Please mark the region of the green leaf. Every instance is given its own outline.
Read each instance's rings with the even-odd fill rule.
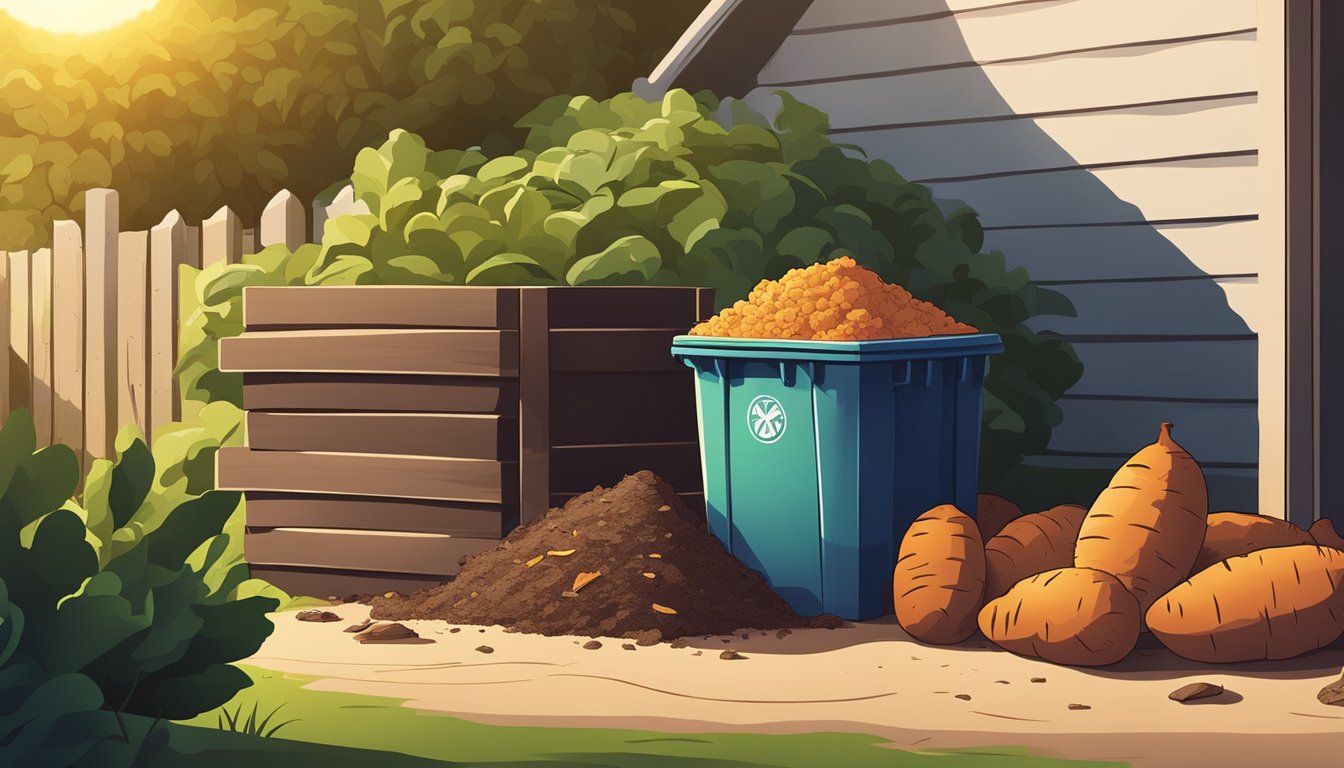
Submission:
[[[629,236],[616,241],[600,253],[580,259],[572,266],[566,276],[566,281],[571,285],[600,284],[625,284],[646,282],[658,272],[662,264],[662,259],[656,246],[643,236]]]
[[[534,258],[518,253],[502,253],[491,257],[467,273],[466,282],[470,285],[541,285],[552,284],[556,281]]]
[[[118,461],[111,471],[111,486],[107,497],[114,530],[125,526],[143,505],[153,483],[155,474],[155,464],[149,449],[142,440],[136,439],[123,449]]]

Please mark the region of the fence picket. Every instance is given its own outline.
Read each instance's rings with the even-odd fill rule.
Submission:
[[[77,222],[59,221],[53,225],[52,302],[53,401],[53,441],[67,445],[79,455],[83,452],[84,440],[83,401],[84,395],[84,268],[82,232]]]
[[[89,458],[104,458],[114,455],[114,442],[117,429],[116,410],[116,369],[117,351],[116,338],[119,226],[119,196],[115,190],[96,189],[87,191],[85,201],[85,257],[86,283],[84,397],[86,468],[90,465]]]
[[[242,246],[242,228],[240,219],[231,209],[226,206],[221,208],[202,224],[202,268],[207,268],[217,263],[233,264],[240,261]]]
[[[181,263],[186,264],[197,269],[201,268],[201,226],[187,226],[185,229],[185,250]]]
[[[53,409],[52,346],[52,253],[48,247],[33,252],[31,256],[31,327],[32,413],[38,447],[50,446],[52,442]]]
[[[294,194],[287,190],[282,190],[273,197],[261,215],[259,244],[262,248],[279,243],[292,251],[296,249],[306,241],[306,219],[304,206]]]
[[[29,255],[26,250],[8,253],[9,278],[10,354],[10,374],[9,383],[12,408],[27,408],[31,406],[30,397],[31,384],[30,309],[29,300],[31,287],[29,268]]]
[[[149,391],[150,411],[147,438],[151,438],[156,430],[177,418],[178,398],[173,370],[177,354],[177,308],[178,302],[177,267],[185,257],[186,226],[180,213],[172,211],[151,231],[149,274],[150,296],[149,307],[150,341]]]
[[[149,405],[147,386],[149,366],[147,337],[149,309],[148,232],[140,231],[120,233],[117,282],[120,299],[117,318],[117,401],[118,425],[134,424],[144,436],[148,434]]]
[[[244,228],[241,232],[241,254],[248,255],[256,253],[258,249],[257,244],[257,232],[255,228]]]

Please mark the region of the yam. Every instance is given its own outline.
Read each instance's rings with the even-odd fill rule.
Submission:
[[[1138,600],[1142,610],[1189,575],[1204,540],[1207,515],[1207,491],[1202,471],[1193,458],[1171,438],[1172,424],[1162,423],[1157,441],[1139,451],[1116,472],[1107,488],[1095,500],[1081,526],[1072,563],[1079,568],[1094,568],[1114,575]]]
[[[1203,662],[1238,662],[1292,658],[1326,646],[1344,634],[1344,552],[1314,545],[1296,545],[1262,550],[1224,560],[1196,574],[1157,600],[1146,613],[1148,629],[1172,652],[1187,659]]]
[[[894,610],[899,623],[914,638],[933,644],[951,644],[963,641],[975,633],[977,612],[981,604],[985,574],[983,544],[973,519],[951,505],[941,505],[923,514],[912,523],[902,540],[893,577]]]
[[[1316,545],[1344,551],[1344,541],[1336,531],[1331,520],[1327,518],[1321,518],[1311,525],[1308,533]]]
[[[1137,600],[1113,575],[1094,569],[1066,567],[1037,574],[1013,586],[1007,593],[984,606],[979,615],[979,627],[989,639],[1008,651],[1065,665],[1098,666],[1118,662],[1132,651],[1139,637],[1141,615]]]
[[[1251,513],[1231,512],[1218,512],[1209,514],[1202,546],[1190,573],[1197,573],[1218,562],[1265,548],[1296,545],[1313,543],[1312,538],[1306,531],[1284,520]]]
[[[1009,523],[995,536],[987,541],[985,548],[986,577],[985,598],[989,600],[1002,596],[1016,583],[1035,574],[1072,565],[1075,542],[1087,509],[1076,505],[1060,505],[1044,511],[1025,515]]]
[[[988,541],[1000,532],[1007,524],[1021,516],[1021,510],[1016,504],[1000,496],[989,494],[980,494],[977,498],[977,506],[975,518],[982,540]]]

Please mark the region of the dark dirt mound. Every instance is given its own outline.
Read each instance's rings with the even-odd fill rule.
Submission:
[[[613,489],[598,488],[514,531],[496,548],[468,559],[454,581],[404,597],[373,599],[371,615],[377,619],[441,619],[460,624],[502,625],[510,630],[547,635],[596,635],[632,638],[645,645],[692,635],[728,634],[736,630],[842,626],[843,622],[834,616],[800,617],[759,576],[730,555],[706,528],[702,517],[688,509],[672,488],[647,470],[628,476]]]

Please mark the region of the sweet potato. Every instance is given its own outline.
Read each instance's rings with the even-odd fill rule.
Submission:
[[[1298,545],[1261,550],[1225,560],[1194,575],[1157,600],[1146,613],[1148,629],[1171,651],[1187,659],[1204,662],[1236,662],[1290,658],[1324,647],[1344,633],[1344,552],[1314,545]]]
[[[1021,510],[1016,504],[1000,496],[989,494],[980,494],[977,498],[977,506],[975,518],[982,540],[987,541],[999,533],[1007,524],[1021,516]]]
[[[1344,541],[1336,531],[1331,520],[1327,518],[1321,518],[1311,525],[1309,534],[1316,545],[1344,551]]]
[[[950,644],[963,641],[974,633],[984,585],[984,549],[975,521],[952,505],[941,505],[926,512],[912,523],[902,540],[893,576],[894,609],[899,623],[913,637],[933,644]]]
[[[1140,630],[1140,614],[1138,602],[1114,576],[1099,570],[1067,567],[1036,574],[1017,584],[1004,595],[986,604],[979,614],[979,627],[988,638],[1008,651],[1065,665],[1094,666],[1110,664],[1123,659],[1136,645]]]
[[[1206,486],[1202,471],[1192,457],[1171,438],[1172,424],[1162,423],[1157,441],[1139,451],[1115,473],[1108,487],[1095,500],[1081,526],[1072,563],[1079,568],[1093,568],[1113,574],[1137,599],[1143,612],[1156,599],[1188,576],[1203,543],[1208,512]]]
[[[1190,573],[1197,573],[1220,561],[1270,547],[1288,546],[1314,543],[1308,532],[1284,520],[1251,513],[1231,512],[1209,513],[1203,544]]]
[[[1016,583],[1034,574],[1071,565],[1078,532],[1087,510],[1077,505],[1060,505],[1047,510],[1022,516],[1009,523],[995,536],[987,541],[985,548],[986,577],[985,598],[989,600],[1003,595]]]

